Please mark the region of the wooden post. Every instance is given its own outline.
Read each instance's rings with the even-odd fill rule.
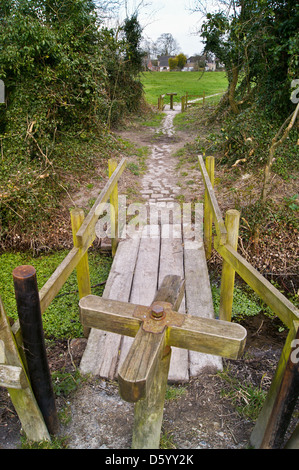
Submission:
[[[295,429],[290,438],[286,444],[285,449],[299,449],[299,424],[298,424]]]
[[[163,412],[171,357],[171,348],[166,346],[165,335],[164,336],[162,353],[156,364],[145,399],[140,400],[135,404],[133,433],[132,444],[132,449],[155,449],[159,448],[161,429],[163,416]],[[160,288],[155,297],[154,302],[160,301],[170,303],[175,309],[179,309],[184,293],[184,282],[177,276],[167,276],[164,280]]]
[[[76,268],[79,294],[80,299],[81,298],[91,293],[90,281],[89,270],[88,256],[87,251],[79,262]],[[84,213],[83,209],[73,209],[71,212],[71,220],[73,239],[74,246],[77,247],[78,245],[76,235],[77,232],[81,226],[84,220]]]
[[[234,286],[235,274],[235,270],[229,263],[224,260],[223,262],[222,271],[221,286],[220,295],[219,318],[226,321],[231,321],[232,309]],[[239,226],[240,215],[239,211],[235,210],[229,210],[226,212],[225,223],[227,231],[227,244],[237,251],[238,242]]]
[[[184,112],[185,110],[185,96],[182,96],[181,99],[181,112]]]
[[[261,447],[266,431],[268,424],[271,418],[273,408],[275,405],[282,382],[286,368],[286,366],[292,350],[292,344],[296,337],[299,326],[299,321],[294,321],[287,338],[276,370],[268,393],[262,409],[255,424],[253,431],[250,437],[250,441],[253,447],[257,449]]]
[[[209,200],[208,196],[207,191],[205,191],[204,202],[204,243],[207,260],[211,257],[212,247],[212,224],[213,220],[212,211]],[[208,156],[206,159],[206,168],[212,187],[214,187],[214,165],[215,167],[214,157]]]
[[[35,442],[44,441],[51,441],[50,436],[41,412],[39,408],[34,395],[23,363],[13,334],[1,299],[0,297],[0,332],[1,340],[4,345],[4,352],[0,361],[23,370],[23,378],[20,382],[21,387],[11,388],[11,383],[7,387],[10,398],[20,420],[24,432],[28,440]],[[6,386],[2,383],[0,378],[0,386]],[[25,384],[23,383],[25,378]]]
[[[50,372],[48,364],[44,339],[38,288],[35,269],[31,266],[19,266],[13,270],[13,277],[17,307],[27,363],[29,375],[33,392],[50,434],[55,434],[59,428],[59,424],[52,384]]]
[[[134,415],[133,435],[132,442],[132,449],[158,449],[160,445],[161,430],[166,391],[171,355],[171,348],[165,346],[163,355],[156,365],[153,375],[152,383],[144,400],[140,400],[135,404]]]
[[[89,273],[88,252],[86,252],[78,263],[76,267],[77,280],[80,299],[87,295],[91,294],[90,277]],[[79,208],[71,210],[71,220],[73,239],[74,247],[78,247],[78,243],[76,235],[84,220],[84,213],[83,209],[77,209]],[[84,327],[84,336],[88,337],[90,329]],[[78,249],[81,250],[81,248]]]
[[[110,196],[110,209],[111,231],[111,238],[112,252],[112,256],[114,257],[117,249],[118,241],[118,185],[116,185],[112,192]],[[117,163],[114,159],[109,159],[108,163],[109,173],[109,179],[117,167]]]
[[[294,345],[291,350],[277,395],[274,404],[265,432],[260,449],[280,449],[282,446],[284,437],[291,419],[299,394],[299,356],[298,358],[296,352],[299,342],[299,328],[298,328],[295,340],[291,343]]]

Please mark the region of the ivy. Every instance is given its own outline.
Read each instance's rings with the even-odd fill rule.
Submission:
[[[90,0],[24,0],[14,1],[0,0],[0,79],[4,80],[6,102],[0,106],[0,245],[4,246],[11,233],[21,234],[37,225],[41,218],[51,218],[58,205],[64,185],[63,180],[66,169],[71,173],[96,162],[90,157],[94,152],[94,143],[105,139],[107,128],[119,121],[124,115],[139,108],[142,98],[142,87],[137,74],[136,64],[126,62],[126,53],[136,46],[131,36],[118,38],[116,31],[105,29],[97,15],[94,2]],[[134,28],[138,30],[138,20],[134,18]]]

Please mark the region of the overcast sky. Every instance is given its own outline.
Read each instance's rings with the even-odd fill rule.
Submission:
[[[202,52],[203,46],[199,36],[194,34],[199,28],[201,17],[200,13],[191,13],[188,7],[193,4],[193,0],[148,0],[149,6],[140,8],[138,15],[139,22],[144,29],[143,33],[146,38],[156,41],[159,36],[164,33],[171,33],[174,38],[179,44],[181,52],[188,56]],[[140,0],[128,0],[128,16],[134,12],[134,8],[140,3]]]
[[[187,8],[190,4],[189,0],[152,0],[152,9],[157,12],[153,14],[153,19],[149,18],[149,24],[147,25],[146,19],[141,18],[145,23],[144,35],[150,37],[154,42],[162,33],[171,33],[174,38],[179,43],[180,51],[189,56],[202,51],[203,47],[201,40],[198,34],[193,34],[199,29],[200,15],[197,13],[191,13]]]

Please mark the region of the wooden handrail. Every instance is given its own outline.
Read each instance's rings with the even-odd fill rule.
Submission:
[[[119,179],[125,168],[127,163],[127,159],[123,158],[116,169],[111,176],[98,197],[95,202],[92,208],[78,231],[76,235],[78,243],[78,246],[82,249],[87,250],[96,237],[95,230],[95,226],[101,213],[103,209],[102,205],[108,200],[114,189]]]
[[[275,412],[274,408],[281,386],[286,367],[287,361],[290,356],[293,342],[299,329],[299,310],[279,291],[268,281],[248,262],[237,252],[237,247],[228,243],[231,236],[229,225],[223,227],[223,219],[217,202],[212,184],[204,164],[202,156],[199,156],[199,162],[205,186],[205,202],[208,206],[208,211],[212,211],[212,217],[216,227],[217,235],[214,240],[214,248],[222,257],[225,264],[232,268],[222,272],[221,290],[227,298],[227,290],[233,291],[233,284],[234,272],[237,272],[240,276],[276,314],[285,325],[290,329],[268,393],[261,412],[250,437],[251,444],[256,448],[263,447],[264,439],[271,424],[271,418]],[[232,302],[228,302],[225,297],[219,301],[222,306],[230,311],[224,312],[219,311],[219,315],[222,315],[222,319],[231,320],[231,311]],[[204,222],[210,225],[209,215]],[[207,234],[212,238],[210,229]],[[238,211],[228,211],[227,213]],[[271,431],[273,435],[273,425]],[[227,235],[225,238],[225,231]]]
[[[219,245],[215,247],[216,251],[221,255],[224,260],[228,262],[243,279],[258,295],[277,315],[284,324],[289,328],[291,327],[294,321],[299,321],[299,312],[297,308],[277,289],[266,279],[249,263],[236,251],[228,245],[223,246]]]

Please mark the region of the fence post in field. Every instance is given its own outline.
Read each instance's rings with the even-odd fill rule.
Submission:
[[[85,296],[91,294],[90,279],[89,270],[88,255],[87,250],[77,265],[76,269],[79,294],[80,299]],[[84,220],[84,213],[83,209],[76,208],[71,211],[71,220],[73,239],[74,246],[78,248],[78,244],[76,234],[81,226]],[[90,329],[85,328],[84,331],[84,336],[88,337]]]
[[[212,222],[213,220],[212,211],[208,196],[207,191],[205,191],[204,202],[204,243],[207,260],[211,257],[212,247]],[[206,159],[206,169],[213,188],[214,186],[214,165],[215,167],[214,157],[208,156]]]
[[[235,275],[235,271],[233,267],[227,262],[223,260],[222,272],[221,285],[220,295],[219,318],[226,321],[231,321],[234,286]],[[227,231],[227,244],[237,251],[238,242],[239,226],[240,215],[239,211],[231,209],[226,212],[225,223]]]
[[[19,266],[13,270],[13,277],[16,301],[23,341],[29,375],[33,392],[43,417],[48,430],[50,434],[54,434],[58,431],[59,423],[56,407],[51,377],[47,357],[45,345],[38,288],[35,269],[31,266]]]
[[[114,257],[117,249],[118,241],[118,185],[116,185],[111,194],[110,199],[110,207],[111,229],[111,238],[112,252],[112,256]],[[109,179],[117,167],[117,163],[114,159],[109,159],[108,163],[109,173]],[[114,233],[114,238],[113,236]]]

